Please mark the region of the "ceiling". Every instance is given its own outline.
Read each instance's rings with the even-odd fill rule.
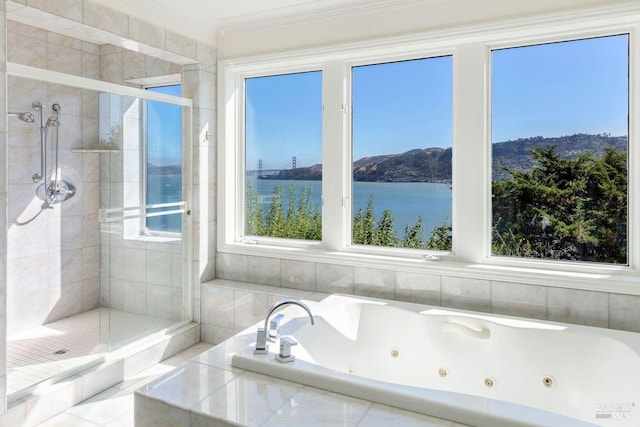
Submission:
[[[215,40],[217,32],[241,26],[254,25],[268,21],[280,21],[295,17],[299,19],[304,16],[355,12],[385,5],[443,2],[449,0],[179,0],[89,0],[93,2],[158,25],[176,32],[211,43]]]

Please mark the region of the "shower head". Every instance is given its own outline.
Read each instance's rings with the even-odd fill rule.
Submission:
[[[10,116],[14,116],[23,121],[29,123],[33,123],[34,121],[34,116],[32,113],[28,112],[10,112],[6,115]]]
[[[50,117],[49,117],[46,123],[46,127],[57,126],[61,125],[58,119],[58,118],[52,116]]]

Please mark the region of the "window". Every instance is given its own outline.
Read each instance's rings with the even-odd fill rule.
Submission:
[[[218,251],[238,254],[429,273],[494,280],[627,292],[629,277],[635,280],[640,272],[639,193],[638,106],[640,15],[618,23],[619,10],[606,16],[577,16],[561,21],[543,19],[453,33],[438,33],[365,43],[220,62]],[[279,201],[279,220],[296,211],[301,198],[304,213],[321,223],[322,233],[310,238],[300,234],[287,236],[261,232],[274,199]],[[270,184],[286,177],[279,196],[272,188],[255,191],[258,185]],[[299,183],[313,190],[301,195]]]
[[[618,35],[495,50],[492,55],[492,254],[503,256],[627,264],[627,205],[627,187],[629,92],[629,35]]]
[[[181,213],[168,213],[176,210],[179,202],[183,201],[182,190],[182,117],[181,106],[148,99],[145,103],[145,168],[144,197],[145,205],[144,228],[147,234],[173,234],[181,232]],[[176,96],[181,96],[181,85],[171,85],[170,86],[150,87],[146,90]]]
[[[353,203],[352,240],[354,244],[417,249],[451,250],[452,176],[452,56],[439,57],[357,66],[352,69],[352,145],[353,171],[352,194]]]
[[[318,71],[249,78],[245,79],[245,183],[245,235],[306,240],[322,240],[321,204],[322,186],[322,73]]]

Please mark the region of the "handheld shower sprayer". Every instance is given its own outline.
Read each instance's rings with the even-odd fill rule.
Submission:
[[[39,173],[33,174],[32,178],[33,182],[37,183],[42,182],[36,189],[36,196],[50,205],[65,201],[74,195],[76,191],[75,187],[69,182],[59,176],[59,132],[60,122],[59,118],[61,106],[55,102],[52,106],[55,115],[51,115],[44,123],[43,112],[43,104],[37,100],[32,103],[32,108],[39,113],[40,129],[41,167]],[[47,154],[48,132],[51,127],[55,128],[55,159],[53,163],[53,173],[49,174],[48,167]]]
[[[60,123],[57,117],[56,117],[53,116],[49,117],[46,123],[46,127],[59,126],[60,124]]]

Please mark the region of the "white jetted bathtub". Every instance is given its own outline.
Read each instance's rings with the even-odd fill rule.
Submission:
[[[333,294],[313,307],[315,325],[311,325],[307,314],[299,307],[291,305],[285,311],[285,320],[279,330],[281,336],[289,336],[299,343],[291,349],[297,360],[283,364],[274,359],[280,346],[271,342],[269,355],[256,355],[250,347],[232,357],[233,366],[324,389],[476,426],[549,426],[558,427],[599,425],[603,426],[630,427],[640,424],[640,334],[597,328],[555,323],[406,303]]]

